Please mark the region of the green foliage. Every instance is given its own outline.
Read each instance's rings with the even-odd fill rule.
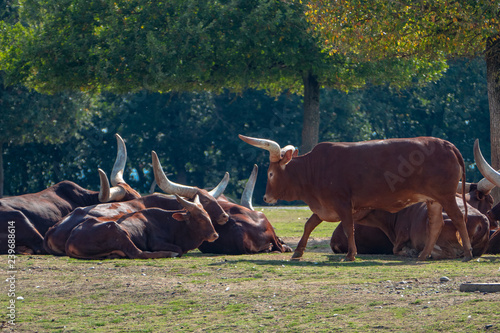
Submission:
[[[486,39],[497,36],[500,31],[499,8],[497,2],[488,0],[474,1],[463,0],[450,2],[445,0],[425,1],[362,1],[358,0],[344,1],[334,1],[312,0],[307,2],[307,10],[306,15],[323,41],[323,47],[331,53],[348,54],[358,58],[371,60],[398,57],[409,58],[416,56],[420,59],[441,59],[445,56],[475,56],[484,52]]]
[[[153,178],[151,171],[151,151],[155,150],[159,155],[165,171],[172,180],[209,189],[218,183],[226,171],[230,173],[231,181],[225,193],[237,200],[255,163],[260,167],[253,201],[260,205],[265,189],[268,153],[247,145],[236,137],[240,134],[270,138],[283,145],[300,143],[301,118],[301,98],[293,94],[271,98],[262,91],[247,90],[237,95],[227,92],[217,95],[209,92],[156,94],[143,91],[136,94],[119,95],[105,94],[93,107],[98,110],[89,122],[79,127],[77,138],[69,135],[59,144],[27,143],[21,146],[7,147],[5,157],[6,179],[6,194],[11,195],[37,191],[64,179],[72,180],[87,188],[98,189],[97,167],[110,173],[117,148],[114,133],[118,133],[125,139],[128,150],[128,161],[125,178],[133,187],[143,193],[148,193]],[[489,141],[488,108],[484,76],[485,68],[483,60],[452,63],[442,80],[422,87],[400,90],[387,86],[376,87],[347,93],[326,89],[322,90],[320,141],[357,141],[383,138],[434,135],[450,140],[460,149],[468,166],[467,177],[470,182],[481,178],[474,166],[472,146],[476,138],[485,143]],[[490,161],[488,145],[481,145],[486,158]]]
[[[175,91],[209,91],[220,92],[224,89],[240,92],[247,88],[263,89],[274,95],[284,91],[301,92],[305,73],[312,73],[322,85],[343,90],[348,90],[370,83],[391,82],[399,86],[406,85],[416,80],[428,81],[437,78],[445,66],[443,60],[385,59],[374,62],[359,60],[338,52],[330,54],[322,52],[319,42],[304,14],[305,8],[302,4],[271,0],[228,0],[216,2],[201,2],[193,0],[178,0],[162,2],[146,1],[98,1],[52,0],[38,1],[26,0],[21,2],[19,24],[3,22],[0,26],[2,31],[0,59],[0,68],[8,73],[9,82],[22,82],[41,91],[55,92],[67,89],[78,90],[125,92],[145,90],[162,92]]]

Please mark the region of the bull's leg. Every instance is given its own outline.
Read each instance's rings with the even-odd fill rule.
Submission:
[[[426,260],[430,256],[433,249],[439,236],[444,223],[442,215],[442,207],[438,202],[428,200],[427,203],[427,208],[429,224],[427,235],[427,240],[425,246],[423,250],[419,255],[418,260]]]
[[[150,252],[140,250],[133,242],[126,231],[120,228],[118,224],[114,222],[107,222],[87,221],[82,223],[73,230],[66,244],[66,252],[68,256],[84,259],[97,259],[106,257],[112,254],[116,254],[120,256],[135,259],[163,258],[176,256],[180,253],[169,251],[160,251]]]
[[[341,221],[343,226],[344,232],[347,238],[348,244],[348,251],[346,257],[346,261],[354,261],[357,253],[357,250],[355,242],[354,224],[351,211],[353,210],[350,209],[340,216],[341,216]]]
[[[308,239],[311,233],[322,221],[317,214],[313,214],[307,221],[304,226],[304,231],[302,236],[296,248],[292,257],[292,259],[298,260],[302,257],[306,247]]]
[[[457,229],[462,240],[462,244],[464,252],[464,261],[470,261],[473,257],[472,252],[472,248],[466,225],[464,216],[457,204],[455,199],[450,201],[442,204],[445,211],[451,220],[456,229]]]

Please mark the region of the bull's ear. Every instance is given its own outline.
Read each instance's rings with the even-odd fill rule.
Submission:
[[[279,163],[281,164],[279,165],[283,168],[292,160],[293,156],[295,150],[293,149],[288,149],[284,154]]]
[[[299,151],[297,147],[296,146],[292,156],[294,158],[298,157]]]
[[[172,215],[172,217],[178,221],[188,221],[189,219],[189,213],[185,212],[183,213],[177,212]]]

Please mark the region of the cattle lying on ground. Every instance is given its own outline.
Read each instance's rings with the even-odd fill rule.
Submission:
[[[244,190],[242,196],[241,205],[236,204],[231,202],[224,196],[219,197],[218,201],[222,208],[229,214],[229,221],[223,225],[214,224],[214,226],[220,238],[213,242],[204,242],[199,246],[199,250],[204,253],[225,254],[239,255],[240,254],[252,254],[264,252],[292,252],[291,248],[282,242],[277,236],[271,224],[262,212],[256,211],[252,208],[251,200],[258,170],[256,164]]]
[[[193,203],[177,196],[178,202],[184,207],[186,211],[171,211],[158,208],[150,208],[127,214],[114,221],[109,221],[105,218],[90,217],[73,229],[66,243],[66,254],[71,257],[85,259],[100,259],[110,257],[121,257],[135,259],[166,258],[180,256],[188,251],[196,248],[204,241],[215,241],[218,236],[207,213],[200,203],[198,196],[196,196]]]
[[[418,203],[395,213],[378,210],[371,211],[363,218],[355,221],[357,241],[361,248],[358,253],[373,254],[392,254],[413,257],[422,251],[425,245],[428,226],[428,217],[426,204]],[[463,257],[463,248],[457,235],[457,231],[447,214],[443,212],[444,224],[442,230],[431,253],[431,259],[450,259]],[[489,235],[489,222],[486,216],[471,206],[468,209],[467,228],[472,247],[472,252],[475,257],[481,256],[487,250]],[[330,245],[334,253],[345,253],[347,249],[347,239],[340,223],[333,233]],[[457,197],[457,202],[463,211],[461,199]]]
[[[160,208],[166,210],[177,210],[183,208],[174,196],[159,193],[155,193],[143,197],[128,201],[108,204],[100,204],[82,208],[76,209],[62,220],[51,228],[47,233],[44,240],[44,246],[47,252],[56,255],[66,255],[66,243],[73,229],[86,220],[90,218],[94,218],[102,220],[115,221],[121,219],[124,215],[144,210],[148,208]],[[152,160],[155,180],[161,189],[167,193],[175,194],[186,197],[191,198],[198,196],[202,205],[207,212],[214,223],[221,224],[227,223],[228,215],[219,204],[215,198],[221,195],[227,185],[230,176],[227,173],[222,181],[210,192],[196,187],[192,187],[174,183],[169,180],[164,173],[156,153],[152,151]]]
[[[13,243],[8,243],[9,235],[9,230],[15,230],[15,244],[17,253],[45,253],[43,246],[43,238],[48,229],[76,208],[92,205],[102,202],[129,200],[141,196],[126,183],[122,177],[126,161],[126,147],[120,136],[116,135],[118,146],[118,152],[111,176],[111,180],[113,187],[109,187],[108,179],[103,171],[99,169],[99,173],[101,181],[101,192],[87,190],[70,181],[63,181],[40,192],[5,198],[0,199],[0,253],[5,254],[13,250]]]
[[[362,248],[357,252],[368,254],[396,254],[412,256],[423,248],[423,241],[428,222],[426,209],[425,205],[417,204],[394,214],[381,211],[369,213],[367,217],[355,222],[356,228],[356,238],[357,244],[362,244]],[[476,184],[466,184],[468,211],[467,229],[472,244],[474,256],[479,256],[487,251],[488,243],[489,229],[498,227],[498,220],[485,215],[492,208],[493,199],[490,193],[496,186],[500,186],[500,176],[496,177],[488,170],[488,166],[481,153],[477,141],[474,146],[474,153],[477,166],[488,178],[484,178]],[[460,241],[456,234],[456,230],[447,215],[443,212],[444,225],[432,254],[433,259],[447,259],[459,257],[461,253]],[[333,233],[330,245],[334,253],[345,253],[347,249],[347,239],[340,224]],[[461,206],[460,200],[457,194],[457,204]],[[457,191],[462,189],[460,185]]]
[[[240,136],[243,141],[270,152],[270,163],[266,191],[264,199],[267,203],[275,203],[278,199],[290,201],[303,200],[314,213],[306,224],[304,233],[312,225],[312,229],[323,221],[342,221],[348,240],[347,260],[354,260],[357,252],[354,235],[354,221],[353,214],[362,214],[365,209],[379,209],[391,212],[396,212],[418,202],[426,202],[429,219],[429,232],[425,246],[417,259],[424,260],[430,256],[443,225],[442,210],[446,211],[458,231],[463,243],[464,260],[472,259],[472,249],[463,214],[460,210],[455,199],[456,189],[461,178],[465,183],[465,169],[463,159],[457,148],[447,141],[430,137],[382,140],[353,143],[321,143],[315,146],[311,152],[299,157],[293,145],[281,149],[278,143],[270,140]],[[306,240],[303,236],[298,247],[304,245]],[[465,202],[465,192],[462,199]]]

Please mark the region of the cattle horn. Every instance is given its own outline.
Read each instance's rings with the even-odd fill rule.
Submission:
[[[183,198],[176,194],[175,195],[177,200],[187,211],[191,211],[196,207],[198,208],[200,204],[199,196],[195,194],[194,201],[195,202],[191,202]]]
[[[123,140],[119,134],[115,134],[117,141],[117,155],[115,163],[112,170],[111,177],[111,186],[115,186],[119,183],[125,183],[123,177],[124,169],[126,164],[127,158],[127,153],[125,144]]]
[[[190,198],[194,198],[198,191],[198,189],[194,187],[187,186],[179,184],[173,182],[168,179],[163,171],[157,155],[155,151],[152,151],[152,158],[153,168],[156,184],[165,192],[171,194],[177,194],[184,197]]]
[[[258,166],[254,165],[252,172],[248,180],[244,190],[242,194],[241,201],[241,206],[248,208],[253,211],[254,209],[252,205],[252,198],[258,172]]]
[[[477,138],[474,144],[474,158],[477,166],[482,175],[490,182],[491,182],[493,186],[500,186],[500,173],[495,170],[487,163],[482,154],[480,150],[479,144],[479,140]],[[483,183],[481,186],[485,186]],[[479,183],[478,188],[479,190]]]
[[[240,134],[239,133],[238,137],[245,142],[256,147],[263,149],[268,150],[270,154],[270,162],[276,162],[280,161],[281,157],[281,149],[278,143],[274,141],[266,139],[255,138],[244,136]]]
[[[223,178],[219,184],[213,189],[210,191],[208,193],[216,199],[221,195],[222,195],[228,184],[229,180],[229,174],[230,173],[226,172]]]
[[[462,194],[462,190],[463,188],[462,183],[460,180],[457,187],[456,193]],[[465,187],[465,191],[467,194],[470,190],[471,183],[466,182]]]
[[[116,186],[110,188],[109,181],[104,171],[99,168],[98,170],[100,178],[100,191],[98,197],[99,201],[103,203],[113,201],[119,201],[123,199],[126,195],[126,191],[122,187]]]

